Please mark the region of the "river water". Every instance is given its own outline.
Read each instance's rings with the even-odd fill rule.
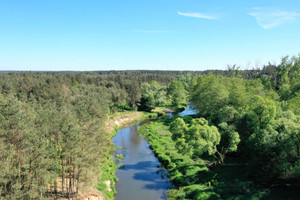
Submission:
[[[116,200],[156,200],[167,199],[167,191],[172,185],[167,178],[167,170],[160,168],[160,163],[151,150],[146,139],[139,135],[138,128],[142,123],[138,123],[138,124],[124,128],[119,130],[117,134],[113,139],[114,144],[119,147],[116,154],[121,154],[125,157],[121,162],[122,166],[117,169],[116,176],[120,179],[116,184],[117,195],[116,196]],[[197,114],[189,105],[183,112],[176,114],[169,113],[167,116],[171,117],[174,116],[183,116]]]
[[[140,136],[137,130],[140,124],[139,122],[137,125],[130,126],[119,130],[117,134],[113,139],[113,143],[120,148],[117,151],[118,154],[123,154],[124,158],[121,162],[122,166],[117,169],[116,176],[120,179],[116,184],[117,195],[116,196],[116,200],[152,200],[167,199],[167,191],[171,184],[168,180],[166,176],[166,170],[160,168],[160,163],[154,155],[150,148],[148,143],[146,139]]]

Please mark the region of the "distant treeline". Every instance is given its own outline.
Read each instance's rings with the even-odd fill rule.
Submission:
[[[53,74],[57,73],[64,74],[76,74],[80,73],[85,74],[89,74],[110,75],[165,75],[170,76],[183,75],[190,74],[195,76],[203,74],[207,74],[222,75],[226,76],[230,74],[229,69],[233,70],[232,69],[242,72],[245,74],[247,74],[246,77],[253,77],[259,75],[265,68],[269,68],[271,66],[276,66],[269,63],[270,64],[266,65],[262,69],[249,69],[243,70],[239,67],[236,67],[236,65],[231,66],[227,66],[227,70],[206,70],[200,71],[194,70],[196,71],[190,70],[175,70],[177,71],[171,70],[115,70],[83,71],[33,71],[29,70],[27,71],[23,71],[11,70],[13,71],[7,70],[0,70],[0,74],[24,73],[26,72],[37,73]],[[265,73],[267,72],[262,72]]]
[[[111,75],[132,76],[142,76],[150,78],[148,79],[156,80],[160,79],[164,77],[190,74],[191,76],[206,75],[212,74],[213,75],[230,76],[234,76],[237,74],[245,79],[252,79],[261,78],[265,76],[270,76],[275,78],[276,74],[276,69],[279,65],[269,63],[261,68],[244,69],[236,65],[228,65],[226,70],[205,70],[201,71],[183,70],[178,71],[168,70],[116,70],[82,71],[16,71],[4,70],[0,71],[0,74],[27,73],[26,72],[34,73],[57,74],[55,73],[64,74],[78,74],[101,75]],[[281,60],[288,60],[290,57],[285,57]]]

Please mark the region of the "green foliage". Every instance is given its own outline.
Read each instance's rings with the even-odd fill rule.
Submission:
[[[182,103],[186,103],[186,90],[182,82],[180,81],[172,81],[169,86],[167,94],[170,96],[171,100],[171,105],[174,106],[178,106]]]
[[[300,159],[297,161],[296,162],[292,170],[293,175],[299,180],[300,176]]]
[[[101,167],[101,173],[100,177],[98,181],[99,184],[96,187],[100,192],[101,190],[107,200],[112,200],[117,192],[114,186],[118,179],[115,175],[117,167],[114,157],[110,156],[111,152],[112,151],[108,152],[108,156],[105,161]],[[108,190],[108,187],[106,183],[110,183],[109,187],[110,187],[111,190]]]
[[[220,148],[222,148],[222,153],[226,153],[233,152],[237,151],[238,147],[238,145],[240,142],[241,141],[238,132],[236,132],[234,126],[232,125],[228,125],[228,124],[224,122],[220,124],[219,123],[219,127],[221,132],[221,141]]]
[[[191,154],[198,157],[205,153],[211,155],[215,154],[217,150],[216,147],[220,141],[220,135],[216,127],[212,126],[208,126],[208,122],[203,118],[199,119],[193,119],[190,125],[186,125],[182,118],[178,118],[170,124],[170,131],[172,134],[172,138],[176,143],[177,148],[180,153]]]
[[[198,116],[207,118],[211,124],[215,124],[219,129],[221,136],[221,141],[217,148],[217,156],[220,160],[224,160],[224,155],[230,153],[238,151],[246,156],[251,157],[251,161],[249,165],[249,171],[258,169],[257,178],[262,180],[281,179],[294,179],[289,174],[298,158],[297,154],[299,146],[297,127],[298,119],[294,114],[298,114],[298,100],[297,93],[299,73],[299,59],[295,58],[289,59],[285,57],[279,66],[275,66],[275,70],[271,71],[276,78],[270,80],[280,80],[274,88],[271,87],[271,83],[266,87],[261,80],[245,80],[237,78],[232,78],[209,75],[207,76],[199,76],[197,80],[197,84],[194,83],[191,91],[190,100],[199,112]],[[279,99],[276,93],[276,87],[278,87],[277,91],[281,99],[287,100],[287,102],[278,102]],[[186,140],[178,140],[179,145],[187,143]],[[293,115],[290,111],[293,111]],[[193,135],[193,133],[188,134]]]
[[[219,123],[223,123],[223,122],[231,124],[236,121],[239,117],[239,113],[238,112],[234,107],[230,106],[225,106],[219,110],[217,116]]]
[[[264,127],[274,119],[276,115],[276,106],[274,102],[275,101],[269,100],[271,99],[264,98],[260,96],[255,95],[251,97],[248,110],[250,110],[254,112],[257,115],[260,126],[262,128]]]
[[[192,103],[197,109],[202,116],[206,117],[214,115],[216,111],[220,109],[225,105],[228,100],[229,96],[229,94],[221,80],[214,76],[209,75],[211,76],[199,76],[197,81],[197,85],[195,85],[190,96],[190,100]]]
[[[197,120],[174,119],[172,123],[166,121],[166,125],[170,125],[169,129],[172,134],[168,136],[173,140],[177,153],[187,156],[196,161],[196,159],[206,160],[213,170],[213,160],[208,156],[209,152],[205,148],[207,142],[216,138],[213,133],[205,132],[205,126],[211,127],[216,126],[221,139],[216,148],[208,148],[215,159],[225,160],[219,171],[226,168],[226,160],[233,158],[241,161],[240,165],[244,170],[245,180],[261,181],[267,184],[282,185],[288,183],[295,186],[299,183],[299,160],[300,156],[299,115],[300,61],[299,57],[285,58],[278,66],[272,65],[265,66],[261,71],[249,70],[241,73],[233,67],[228,72],[227,77],[212,75],[203,75],[190,79],[189,96],[189,100],[198,112]],[[230,199],[263,199],[275,196],[269,192],[274,189],[256,190],[252,182],[237,180],[234,187],[230,186],[231,182],[228,177],[218,177],[210,181],[207,187],[213,186],[213,192],[220,194],[219,198]],[[197,199],[199,194],[193,186],[191,191],[183,188],[194,183],[195,179],[187,179],[186,175],[190,178],[190,174],[186,170],[182,170],[181,165],[171,159],[177,166],[171,170],[171,180],[177,185],[181,186],[181,190],[171,190],[171,199]],[[196,167],[191,173],[198,174]],[[206,137],[204,133],[209,133],[210,137]],[[228,169],[235,167],[229,165]],[[201,117],[208,119],[204,121]],[[247,175],[251,176],[250,180]]]
[[[292,98],[287,101],[289,110],[293,111],[296,115],[300,115],[300,93],[296,93],[296,97]]]
[[[245,113],[237,120],[236,124],[236,128],[237,130],[240,134],[241,139],[243,142],[247,140],[252,134],[258,131],[259,127],[259,119],[257,115],[253,111],[249,111]]]
[[[174,118],[159,120],[139,128],[139,132],[145,136],[146,136],[153,151],[163,165],[169,172],[168,177],[176,187],[175,189],[169,190],[169,198],[174,200],[179,199],[242,199],[256,197],[260,200],[268,194],[260,190],[256,190],[251,183],[234,180],[231,174],[235,175],[238,170],[243,174],[244,174],[243,167],[237,166],[237,170],[233,169],[229,169],[231,173],[227,179],[230,182],[225,183],[222,174],[224,170],[220,168],[220,171],[214,172],[215,169],[210,169],[206,166],[209,162],[202,159],[196,159],[189,155],[178,151],[176,147],[176,142],[172,138],[173,134],[168,129],[176,130],[176,125],[183,128],[189,128],[184,125],[184,120],[181,118],[174,119]],[[199,124],[203,126],[209,124],[205,119],[197,118],[193,121],[194,125]],[[185,117],[188,122],[190,117]],[[178,133],[179,136],[182,133]]]
[[[139,107],[139,110],[145,111],[149,112],[157,106],[165,106],[167,103],[166,95],[166,91],[165,87],[160,86],[158,82],[154,81],[151,81],[149,85],[149,83],[143,83],[142,86],[142,94]]]

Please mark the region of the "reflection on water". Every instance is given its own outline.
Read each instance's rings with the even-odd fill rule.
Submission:
[[[182,117],[190,115],[194,115],[198,113],[197,111],[193,109],[192,105],[188,104],[185,110],[179,113],[166,113],[166,116],[171,117],[175,117],[179,116]]]
[[[197,111],[193,109],[192,105],[188,104],[185,110],[180,113],[179,112],[179,116],[184,117],[182,116],[194,115],[198,113]]]
[[[161,165],[149,147],[147,140],[140,136],[137,130],[139,123],[138,125],[132,126],[125,128],[119,130],[117,134],[113,139],[113,142],[115,145],[120,147],[117,151],[118,154],[124,154],[124,160],[122,160],[122,166],[117,171],[116,175],[119,179],[116,185],[117,192],[116,199],[119,200],[150,200],[167,199],[167,190],[171,185],[171,184],[166,177],[166,170],[157,167]]]

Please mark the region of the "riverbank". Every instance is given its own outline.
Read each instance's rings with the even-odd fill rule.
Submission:
[[[138,111],[126,111],[124,112],[119,112],[108,116],[108,119],[106,124],[108,133],[113,133],[109,135],[112,137],[113,137],[115,132],[114,130],[126,127],[137,123],[137,122],[149,119],[152,119],[157,117],[157,113],[154,112],[150,113]]]

